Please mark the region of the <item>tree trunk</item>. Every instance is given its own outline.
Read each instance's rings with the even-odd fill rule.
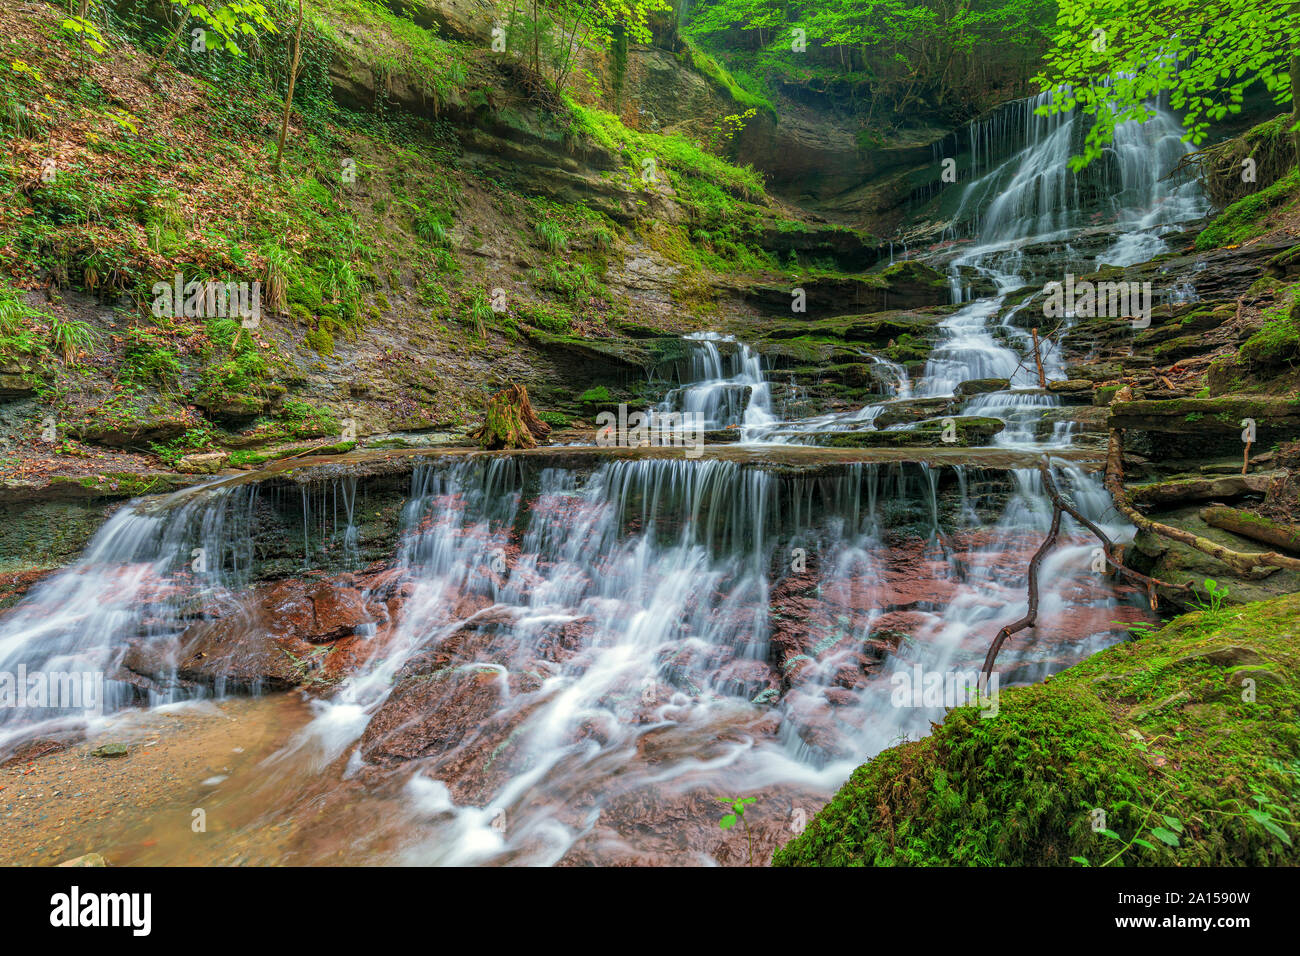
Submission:
[[[551,427],[538,418],[531,407],[526,387],[513,384],[490,398],[486,411],[484,423],[469,435],[487,449],[531,448],[538,444],[538,440],[547,436]]]
[[[282,119],[282,124],[277,143],[277,152],[274,166],[274,170],[278,173],[280,169],[283,151],[287,135],[287,130],[294,90],[299,69],[301,50],[301,38],[303,23],[303,1],[299,0],[298,9],[298,20],[293,45],[293,51],[288,76],[287,91]]]

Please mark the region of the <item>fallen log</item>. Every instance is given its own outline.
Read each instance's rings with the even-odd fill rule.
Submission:
[[[1223,500],[1252,494],[1261,495],[1267,492],[1275,476],[1271,473],[1257,474],[1251,475],[1225,475],[1178,479],[1156,482],[1127,489],[1128,499],[1133,506],[1175,506],[1194,501]]]
[[[1200,511],[1200,516],[1207,524],[1259,542],[1281,548],[1291,552],[1300,553],[1300,527],[1270,520],[1252,512],[1225,506],[1210,506]]]
[[[1123,438],[1119,429],[1111,429],[1104,483],[1120,513],[1140,529],[1189,546],[1219,560],[1232,569],[1248,576],[1258,567],[1267,567],[1300,570],[1300,560],[1273,552],[1253,553],[1238,552],[1186,531],[1157,522],[1142,514],[1133,507],[1124,485],[1123,464]]]
[[[469,437],[479,442],[484,448],[492,450],[536,447],[540,439],[549,435],[550,426],[537,417],[531,406],[526,388],[512,384],[491,397],[486,410],[484,423],[477,429],[469,433]]]

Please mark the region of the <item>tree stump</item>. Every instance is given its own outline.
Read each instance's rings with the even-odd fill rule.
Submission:
[[[550,426],[537,417],[531,406],[526,388],[512,384],[505,389],[492,396],[486,408],[484,423],[469,435],[488,450],[534,447],[550,433]]]

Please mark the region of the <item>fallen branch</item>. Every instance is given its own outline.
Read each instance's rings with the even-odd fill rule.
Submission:
[[[1157,522],[1138,512],[1131,503],[1124,485],[1123,464],[1123,441],[1121,431],[1113,428],[1110,433],[1105,479],[1105,485],[1120,513],[1141,530],[1187,545],[1222,562],[1234,570],[1249,576],[1259,567],[1282,568],[1300,570],[1300,560],[1273,552],[1255,553],[1238,552],[1186,531]]]
[[[1027,628],[1033,627],[1037,618],[1039,598],[1038,589],[1038,576],[1041,563],[1046,554],[1055,545],[1060,526],[1062,510],[1054,505],[1052,520],[1047,536],[1031,560],[1028,571],[1028,600],[1027,611],[1024,617],[1000,630],[995,637],[988,651],[979,680],[978,689],[980,693],[984,693],[994,663],[1002,645],[1011,635]]]
[[[1045,461],[1040,467],[1043,474],[1044,486],[1055,506],[1071,516],[1100,540],[1103,546],[1103,554],[1108,564],[1119,574],[1133,583],[1144,587],[1153,611],[1158,607],[1157,586],[1184,590],[1190,589],[1190,584],[1175,586],[1144,575],[1124,565],[1122,561],[1122,556],[1116,546],[1098,526],[1083,515],[1060,495],[1051,476],[1050,469]]]
[[[1053,478],[1048,460],[1045,456],[1039,466],[1045,490],[1053,504],[1052,521],[1047,535],[1030,562],[1027,578],[1027,611],[1024,617],[1000,630],[995,637],[987,653],[979,679],[978,690],[983,693],[1000,649],[1009,636],[1036,625],[1039,604],[1038,575],[1042,560],[1055,545],[1058,537],[1062,515],[1067,513],[1086,528],[1100,540],[1107,563],[1120,574],[1145,588],[1153,609],[1157,606],[1156,587],[1172,587],[1165,582],[1145,576],[1124,566],[1116,552],[1116,546],[1098,526],[1084,516],[1060,495]],[[1181,585],[1186,590],[1190,585]]]

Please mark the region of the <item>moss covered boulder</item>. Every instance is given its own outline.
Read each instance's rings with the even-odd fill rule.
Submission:
[[[976,707],[957,708],[929,737],[886,750],[860,768],[806,829],[774,855],[775,865],[1077,865],[1271,865],[1300,863],[1298,816],[1300,793],[1300,595],[1294,594],[1218,613],[1197,612],[1180,617],[1152,636],[1112,647],[1040,684],[1002,690],[996,716],[983,719]]]

